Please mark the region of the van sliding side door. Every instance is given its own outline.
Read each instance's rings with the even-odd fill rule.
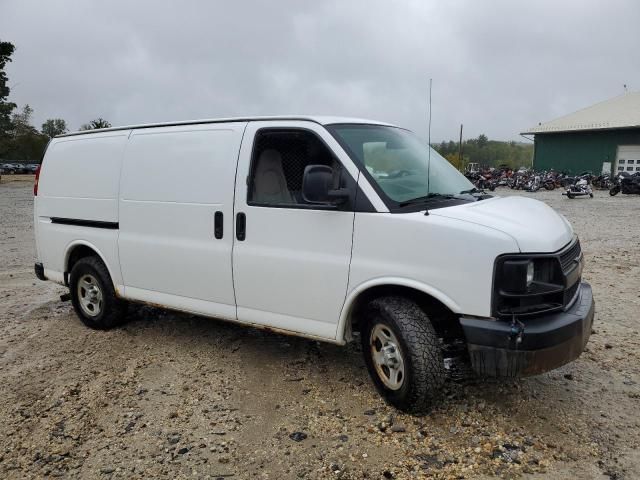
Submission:
[[[238,155],[246,122],[230,122],[138,129],[132,132],[125,153],[121,182],[119,206],[120,223],[119,250],[126,297],[183,310],[235,320],[236,310],[232,276],[233,216],[233,194]]]

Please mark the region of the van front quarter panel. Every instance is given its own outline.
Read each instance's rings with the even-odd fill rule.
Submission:
[[[519,251],[516,242],[509,236],[499,231],[480,225],[417,212],[409,213],[357,213],[354,224],[354,241],[347,299],[364,284],[369,282],[384,283],[379,279],[390,278],[403,279],[410,285],[432,296],[458,315],[469,315],[481,317],[491,317],[492,272],[495,259],[500,254]]]

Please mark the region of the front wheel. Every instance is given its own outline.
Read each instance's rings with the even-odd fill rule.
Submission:
[[[609,192],[610,196],[614,196],[618,194],[620,192],[620,188],[619,186],[615,186],[609,190]]]
[[[94,329],[109,329],[123,322],[127,304],[116,297],[115,290],[111,278],[105,265],[98,257],[91,256],[79,259],[72,268],[69,283],[72,303],[75,311],[82,322],[87,326]]]
[[[445,381],[444,361],[440,341],[426,313],[413,301],[400,297],[382,297],[371,302],[365,312],[365,324],[361,335],[362,347],[365,361],[374,384],[381,395],[391,404],[400,410],[412,413],[425,413],[438,397]]]
[[[575,197],[575,195],[571,192],[567,192],[567,197],[570,199],[574,199]]]

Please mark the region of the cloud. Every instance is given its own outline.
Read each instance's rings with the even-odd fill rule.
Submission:
[[[433,140],[456,138],[460,123],[464,123],[466,137],[485,133],[491,138],[516,139],[523,129],[621,93],[623,83],[640,90],[640,31],[637,27],[640,4],[634,1],[515,2],[504,0],[488,2],[393,2],[378,0],[303,2],[293,0],[253,1],[170,1],[102,2],[70,1],[45,2],[0,0],[0,33],[18,48],[8,69],[13,101],[33,106],[38,126],[47,118],[63,117],[73,129],[99,115],[119,124],[258,114],[316,113],[354,116],[391,121],[427,136],[428,78],[433,78]]]

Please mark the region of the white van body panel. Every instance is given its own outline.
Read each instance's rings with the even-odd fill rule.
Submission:
[[[130,131],[119,131],[87,134],[76,137],[53,138],[48,147],[41,168],[38,194],[34,199],[34,224],[38,259],[44,264],[46,277],[63,284],[67,259],[73,247],[82,244],[90,246],[100,255],[108,269],[117,288],[122,285],[122,279],[117,245],[118,231],[114,229],[89,228],[65,224],[53,223],[52,219],[76,219],[106,222],[118,222],[118,194],[122,157]]]
[[[113,222],[118,222],[118,192],[123,152],[130,132],[126,130],[91,134],[74,137],[54,138],[47,149],[46,156],[41,169],[38,196],[37,216],[46,218],[57,217]]]
[[[436,216],[449,218],[489,227],[503,232],[517,241],[520,251],[529,253],[558,251],[572,240],[574,234],[571,225],[559,214],[545,203],[531,198],[514,197],[496,197],[478,202],[433,210],[430,214]]]
[[[368,285],[383,284],[411,286],[427,293],[440,301],[455,313],[485,317],[490,317],[491,281],[478,282],[478,278],[487,278],[487,272],[492,272],[495,259],[500,254],[519,251],[515,240],[503,232],[481,225],[420,212],[410,213],[355,213],[354,236],[349,283],[349,291],[343,315],[348,315],[351,301]]]
[[[110,274],[117,292],[120,294],[124,294],[118,251],[118,231],[114,229],[88,228],[80,226],[51,223],[51,219],[37,218],[38,258],[45,266],[46,277],[58,283],[64,283],[64,273],[68,271],[67,265],[69,257],[75,247],[83,245],[88,247],[95,251],[103,261]]]
[[[357,182],[359,171],[329,133],[321,126],[311,122],[289,122],[251,122],[247,127],[239,161],[236,183],[236,212],[246,213],[246,240],[234,242],[233,262],[234,280],[239,320],[319,337],[329,340],[335,340],[337,324],[347,291],[354,213],[345,211],[298,208],[277,208],[247,205],[247,179],[249,174],[254,136],[261,128],[299,128],[313,132],[325,142]]]
[[[245,123],[211,124],[133,130],[126,150],[121,184],[119,248],[125,289],[128,298],[160,304],[175,308],[183,308],[185,304],[181,297],[207,303],[206,308],[198,307],[197,312],[236,319],[235,302],[231,265],[233,207],[233,194],[236,165]],[[223,213],[223,239],[214,238],[214,216],[217,211]]]

